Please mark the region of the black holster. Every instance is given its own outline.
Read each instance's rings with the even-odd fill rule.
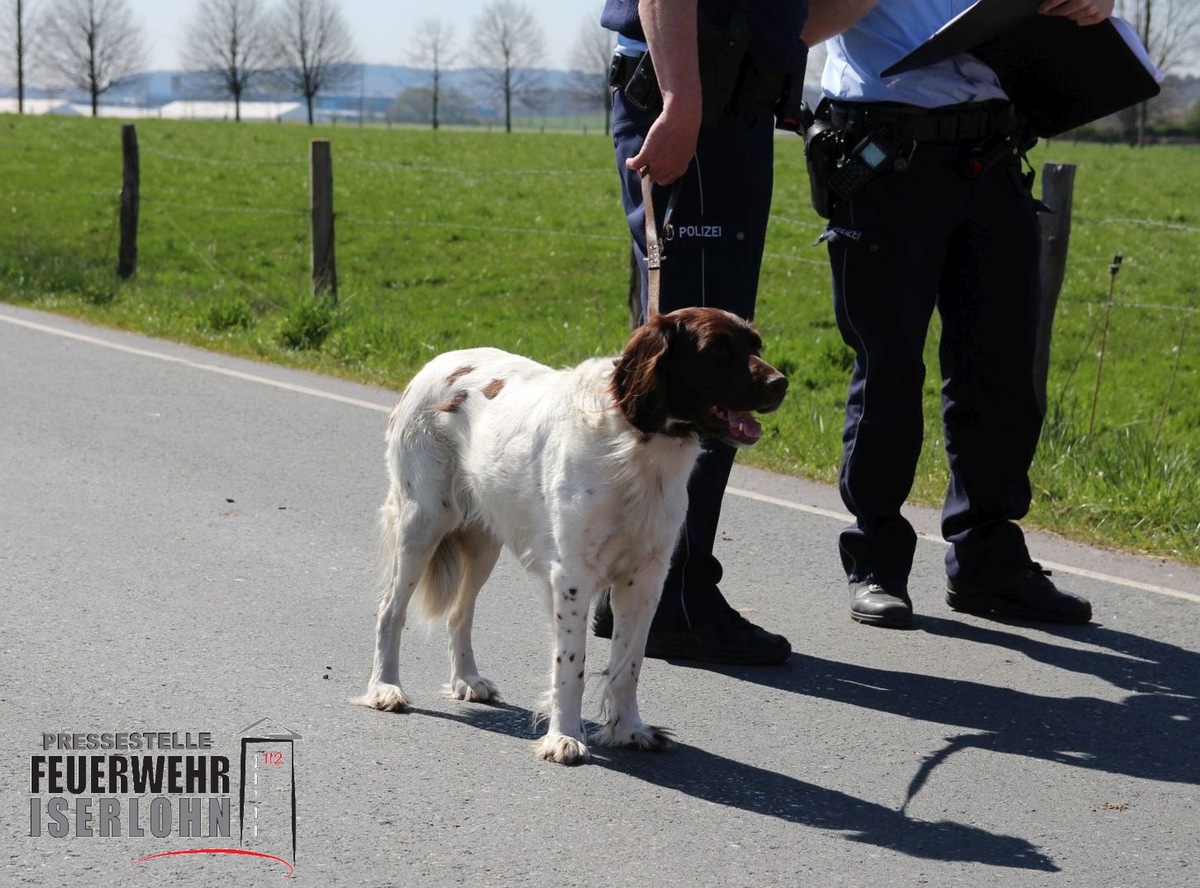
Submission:
[[[847,144],[844,132],[831,124],[825,116],[825,109],[820,105],[803,134],[806,165],[810,186],[810,196],[813,208],[822,218],[830,219],[837,204],[838,195],[831,186],[831,181],[845,155]]]

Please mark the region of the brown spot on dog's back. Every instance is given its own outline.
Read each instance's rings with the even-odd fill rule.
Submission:
[[[455,370],[447,377],[446,382],[447,387],[453,386],[460,378],[474,371],[475,367],[471,365],[464,365]]]
[[[482,390],[483,395],[488,399],[493,399],[498,395],[505,385],[505,380],[496,378],[490,381]]]
[[[433,412],[456,413],[460,408],[468,396],[467,390],[458,390],[444,401],[431,405],[428,409]]]

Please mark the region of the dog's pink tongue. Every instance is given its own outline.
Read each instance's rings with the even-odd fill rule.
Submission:
[[[736,438],[749,444],[757,443],[762,434],[762,428],[759,422],[749,413],[730,413],[729,418],[730,430]]]

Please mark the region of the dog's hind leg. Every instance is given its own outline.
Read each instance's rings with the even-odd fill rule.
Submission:
[[[555,644],[551,687],[544,708],[549,718],[548,734],[534,746],[536,757],[564,764],[575,764],[587,761],[590,755],[586,745],[581,713],[584,684],[588,610],[590,600],[598,585],[594,578],[569,577],[561,570],[555,569],[552,573],[549,585],[551,598]]]
[[[416,501],[402,498],[393,490],[382,511],[382,541],[386,560],[387,580],[378,613],[374,662],[366,694],[350,702],[385,711],[402,711],[410,705],[399,684],[399,647],[409,605],[443,540],[446,529]]]
[[[477,525],[456,533],[463,563],[458,593],[448,615],[449,649],[451,673],[446,690],[451,697],[461,700],[496,703],[502,702],[500,692],[494,683],[480,675],[474,656],[472,642],[473,619],[478,593],[490,575],[497,561],[501,545],[488,531]]]
[[[649,750],[662,750],[673,744],[671,732],[663,728],[646,725],[640,718],[636,695],[649,629],[658,602],[662,578],[647,572],[640,576],[620,578],[613,583],[610,598],[614,621],[603,701],[604,725],[591,738],[600,746],[632,746]]]

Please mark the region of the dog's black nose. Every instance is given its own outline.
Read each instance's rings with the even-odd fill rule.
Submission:
[[[757,409],[758,412],[771,412],[778,408],[782,403],[788,387],[787,377],[775,370],[762,384],[763,402]]]

